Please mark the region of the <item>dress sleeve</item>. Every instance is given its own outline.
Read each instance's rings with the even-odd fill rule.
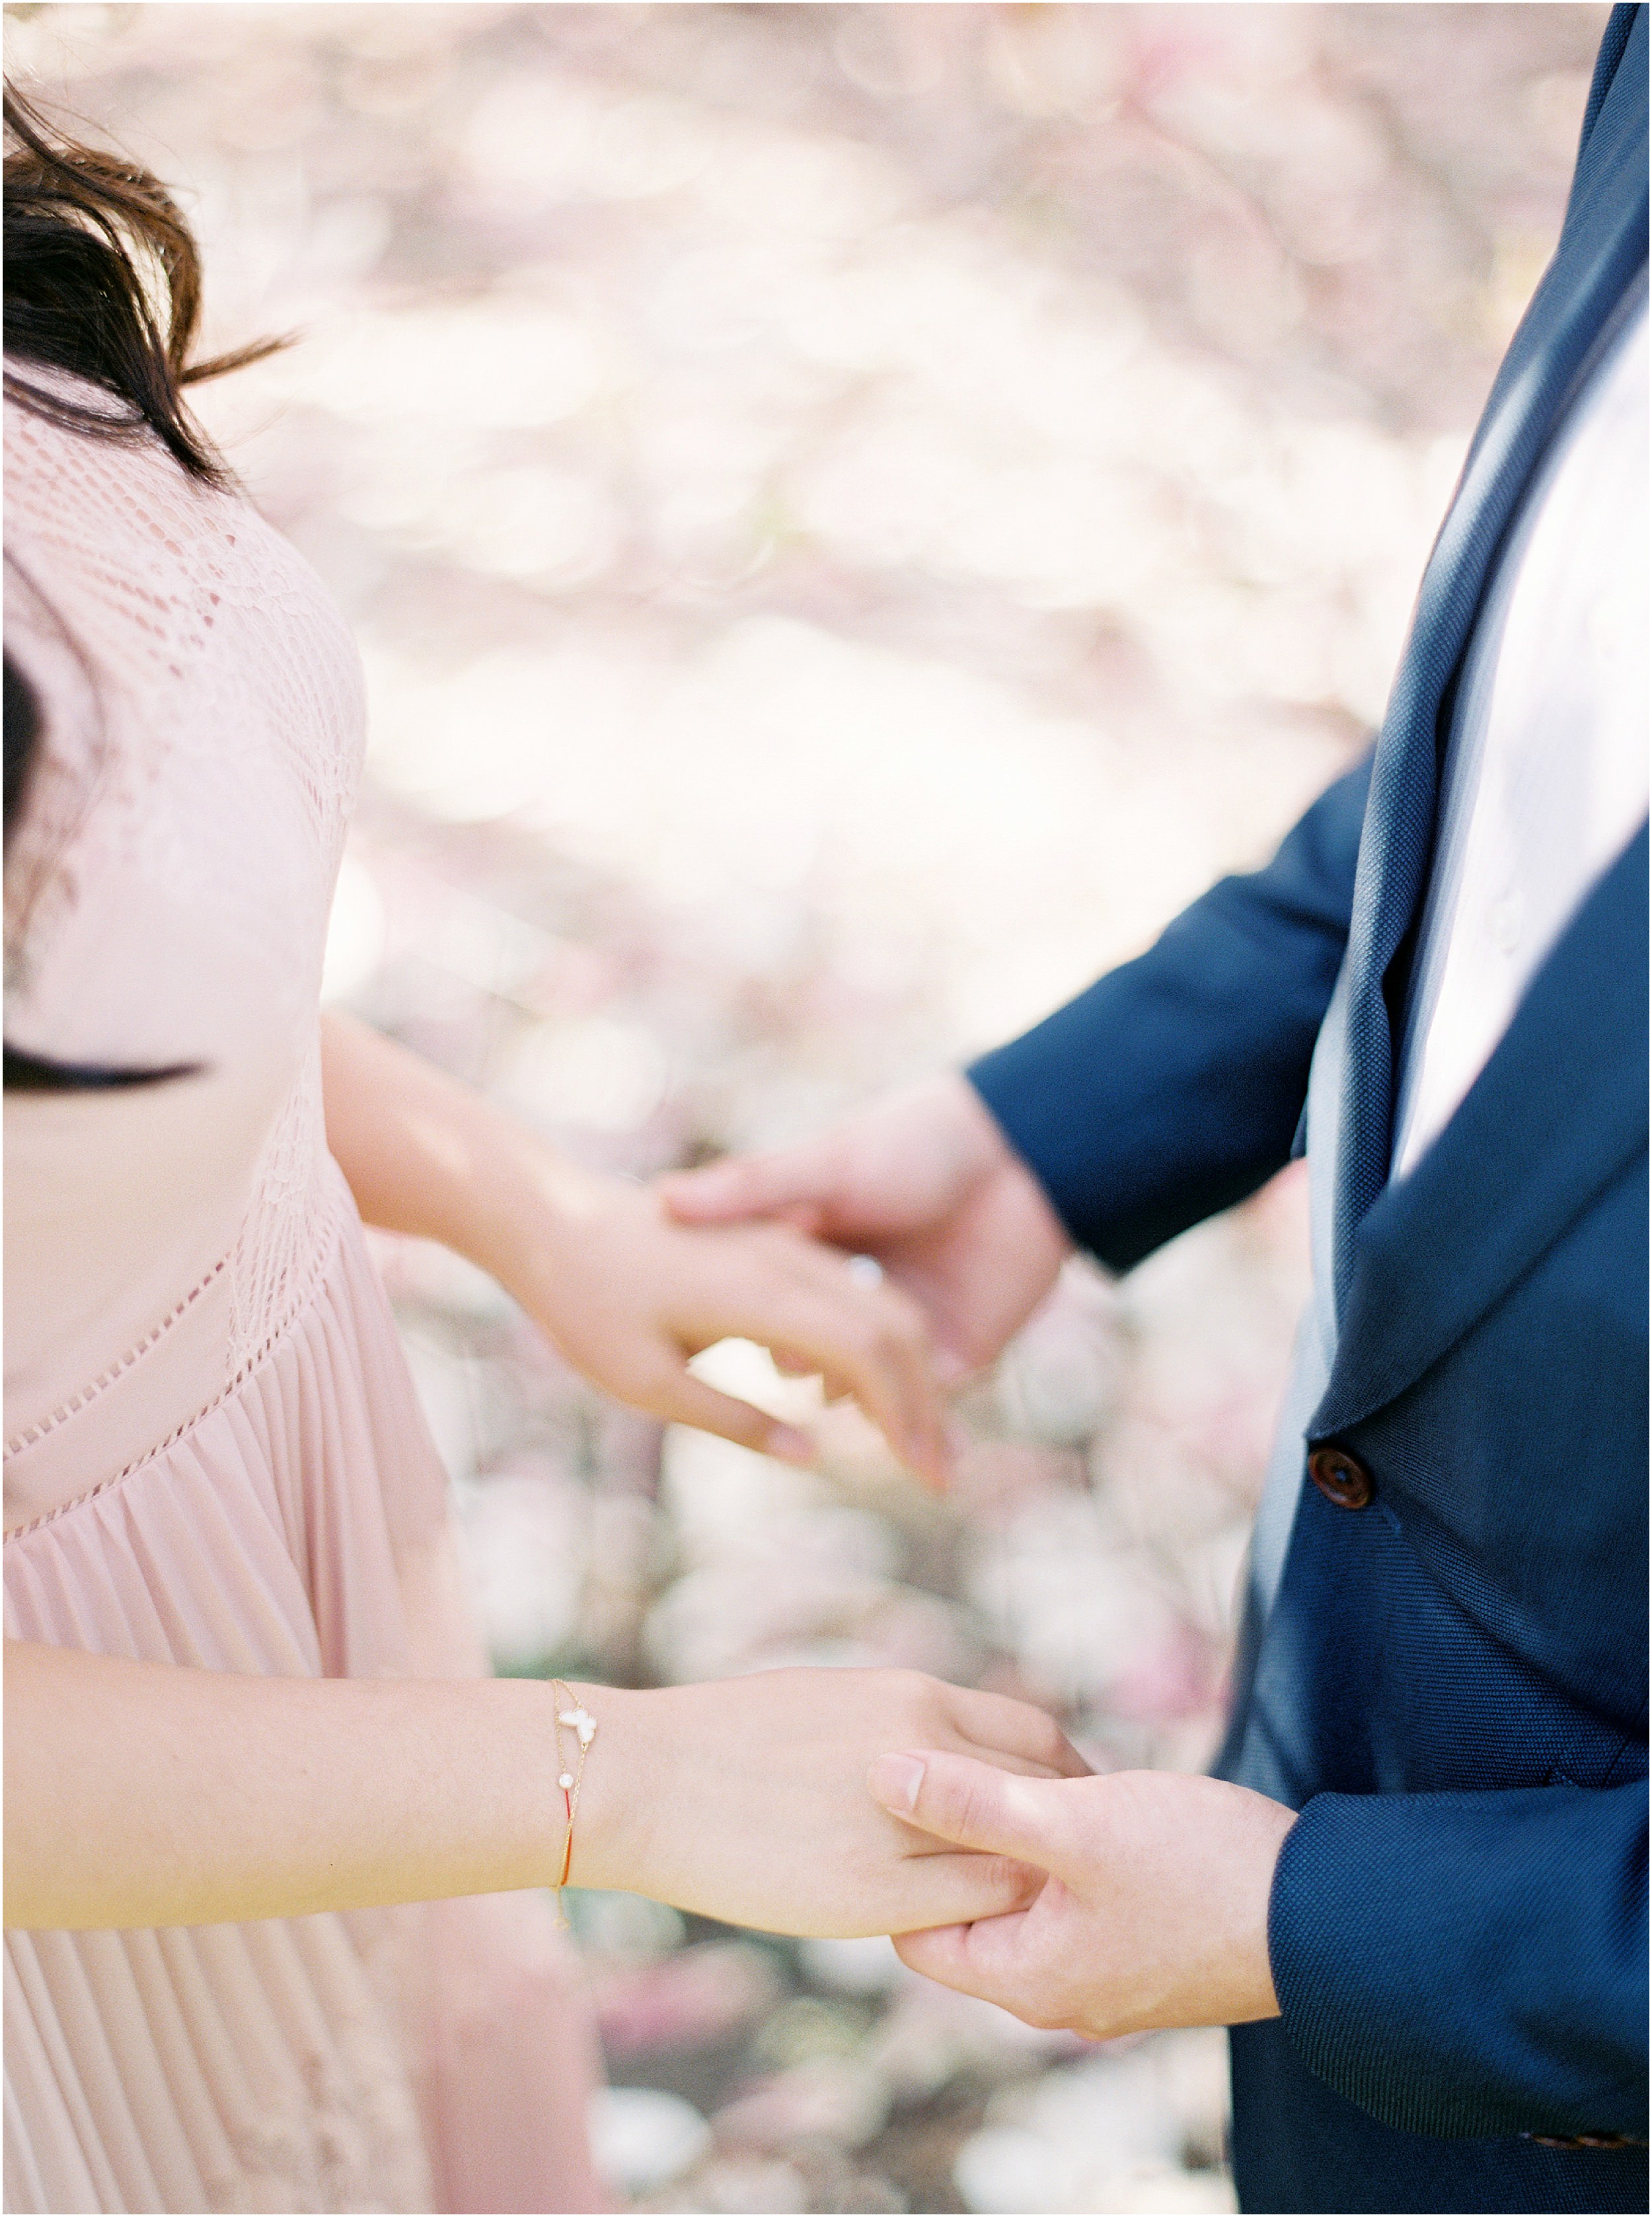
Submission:
[[[1174,921],[1148,953],[1113,971],[1023,1036],[977,1061],[968,1075],[1016,1152],[1028,1163],[1074,1239],[1115,1270],[1125,1270],[1176,1233],[1251,1194],[1287,1161],[1306,1095],[1310,1059],[1345,950],[1371,767],[1369,756],[1319,797],[1261,871],[1222,880]]]
[[[1322,1795],[1310,1799],[1285,1843],[1273,1881],[1269,1946],[1285,2033],[1310,2069],[1391,2127],[1439,2136],[1618,2135],[1643,2140],[1647,2133],[1647,1788],[1645,1781],[1591,1791],[1562,1781],[1538,1788],[1469,1794]]]

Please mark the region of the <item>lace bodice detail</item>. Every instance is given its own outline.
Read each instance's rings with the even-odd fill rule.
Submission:
[[[53,916],[116,851],[126,868],[181,869],[214,901],[224,928],[256,937],[278,921],[248,883],[222,812],[278,763],[303,813],[309,891],[324,918],[361,769],[362,705],[360,662],[342,619],[315,573],[243,497],[200,488],[154,440],[120,446],[58,428],[8,400],[5,409],[5,534],[14,590],[7,639],[46,695],[46,753],[7,874],[7,984],[22,983],[52,930]],[[145,804],[164,785],[182,801],[187,781],[196,788],[188,819],[167,821]]]
[[[6,861],[6,1038],[9,1045],[57,1059],[121,1067],[191,1065],[201,1074],[173,1085],[90,1096],[8,1096],[9,1204],[25,1221],[8,1255],[9,1326],[32,1343],[50,1328],[81,1337],[84,1380],[98,1378],[151,1331],[134,1300],[167,1315],[193,1291],[166,1275],[227,1276],[231,1288],[231,1374],[280,1331],[301,1298],[329,1194],[315,1041],[320,972],[330,898],[362,758],[363,703],[360,663],[342,620],[314,572],[242,496],[199,486],[152,438],[113,442],[58,427],[8,399],[5,409],[6,645],[40,700],[44,727]],[[32,1405],[69,1358],[43,1346],[8,1362],[8,1436],[52,1412]],[[83,1161],[66,1132],[85,1133]]]

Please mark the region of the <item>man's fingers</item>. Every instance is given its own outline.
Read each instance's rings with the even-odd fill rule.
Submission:
[[[817,1229],[825,1196],[826,1175],[814,1149],[802,1149],[781,1153],[725,1158],[694,1170],[668,1174],[658,1181],[657,1189],[668,1213],[682,1223],[714,1224],[784,1214],[806,1230]]]
[[[1029,1911],[1021,1908],[979,1920],[894,1936],[894,1944],[900,1959],[910,1968],[937,1983],[997,2004],[1028,2022],[1049,2024],[1057,2019],[1038,2007],[1039,1980],[1028,1961]]]
[[[968,1986],[966,1946],[971,1925],[956,1924],[891,1936],[897,1953],[906,1967],[940,1984],[957,1989]]]
[[[940,1751],[886,1755],[876,1760],[867,1776],[872,1797],[897,1818],[936,1837],[971,1850],[1015,1858],[1049,1871],[1061,1850],[1058,1804],[1053,1803],[1054,1782],[1022,1777],[966,1757]]]

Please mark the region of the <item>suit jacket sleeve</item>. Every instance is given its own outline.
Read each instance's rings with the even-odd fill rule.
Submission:
[[[1270,1953],[1285,2029],[1303,2060],[1333,2088],[1391,2126],[1415,2133],[1453,2136],[1619,2134],[1640,2140],[1647,2134],[1647,1788],[1644,1781],[1590,1791],[1561,1781],[1537,1788],[1490,1793],[1316,1796],[1308,1802],[1281,1850],[1270,1907]]]
[[[1261,871],[1221,880],[1174,920],[1146,954],[1112,972],[1029,1033],[976,1062],[968,1075],[1015,1150],[1032,1168],[1074,1239],[1115,1270],[1125,1270],[1172,1236],[1252,1193],[1287,1161],[1306,1095],[1309,1064],[1346,946],[1370,769],[1368,758],[1322,794]]]

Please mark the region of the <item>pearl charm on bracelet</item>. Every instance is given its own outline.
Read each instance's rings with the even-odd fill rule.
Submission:
[[[575,1826],[588,1753],[597,1732],[597,1720],[575,1700],[568,1688],[559,1680],[552,1681],[552,1690],[567,1700],[570,1706],[553,1709],[557,1763],[557,1785],[564,1800],[565,1827],[559,1875],[555,1883],[559,1922],[565,1930],[568,1923],[561,1907],[562,1891],[567,1883],[571,1866]],[[564,1726],[571,1729],[577,1743],[577,1759],[573,1768],[564,1767],[562,1733]]]

